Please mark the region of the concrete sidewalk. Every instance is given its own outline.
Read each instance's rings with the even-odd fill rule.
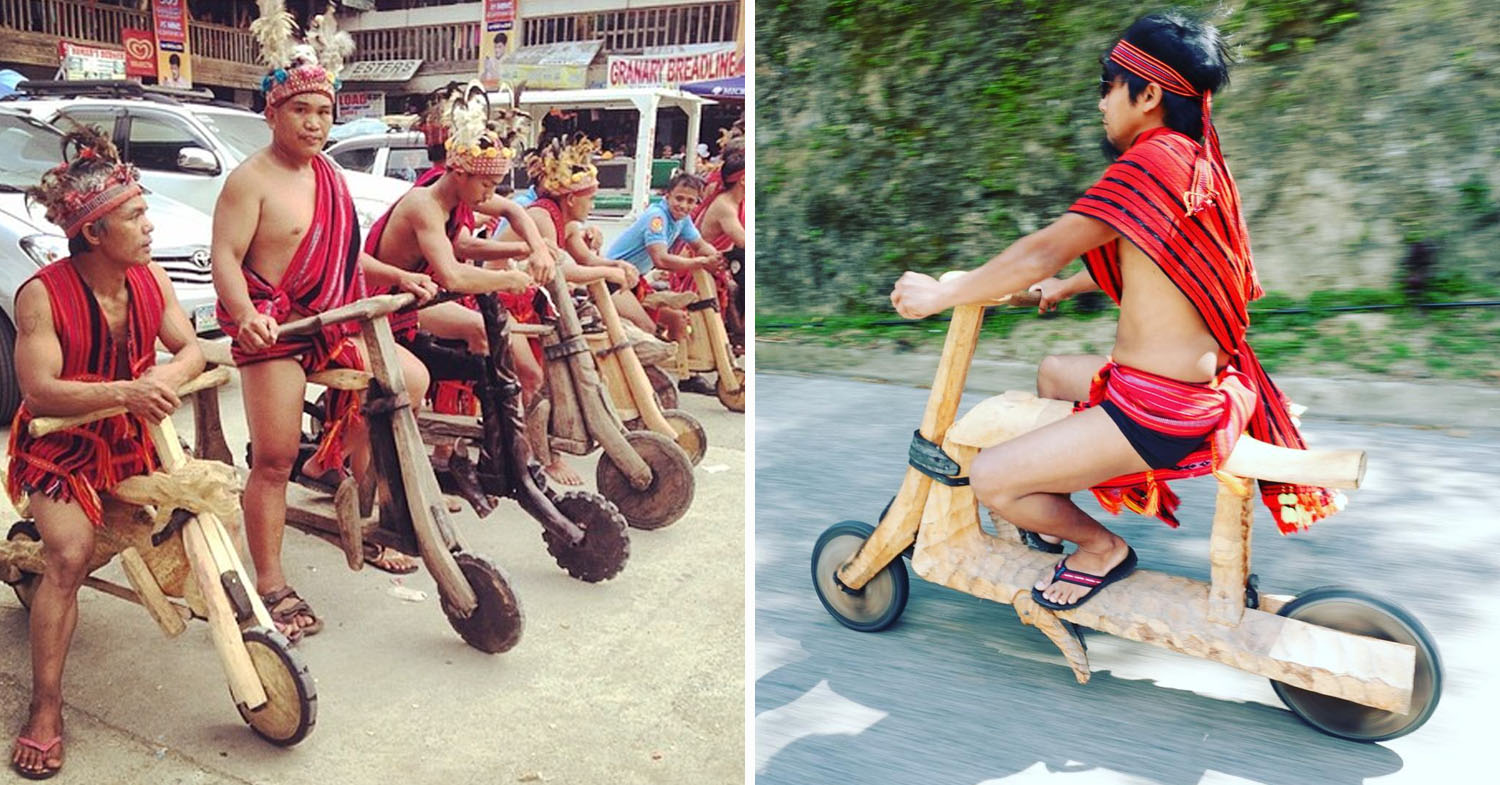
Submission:
[[[1454,428],[1500,428],[1500,386],[1435,380],[1426,382],[1391,381],[1367,378],[1340,379],[1272,375],[1286,396],[1309,408],[1308,416],[1342,421]],[[919,387],[930,387],[939,360],[938,349],[905,352],[887,348],[833,347],[787,342],[758,340],[755,345],[756,369],[810,374]],[[970,369],[966,390],[994,395],[1012,389],[1035,390],[1036,364],[988,359],[977,355]]]

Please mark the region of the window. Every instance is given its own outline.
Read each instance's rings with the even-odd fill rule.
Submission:
[[[376,155],[376,149],[368,147],[360,147],[339,151],[332,156],[339,165],[348,170],[371,173],[374,167]]]
[[[176,119],[145,114],[134,114],[132,118],[128,143],[125,148],[124,154],[127,161],[143,169],[165,172],[180,172],[177,163],[179,152],[184,148],[195,147],[211,151],[212,147],[208,142],[199,138],[182,123]]]
[[[431,167],[427,149],[423,148],[391,148],[389,154],[386,166],[385,176],[404,180],[413,183],[419,175]]]
[[[87,125],[95,126],[106,133],[113,139],[117,112],[106,108],[80,109],[62,109],[54,124],[65,133],[72,131],[79,127]]]
[[[640,52],[647,47],[672,46],[735,41],[739,11],[739,2],[709,2],[700,4],[646,8],[631,8],[624,10],[530,18],[524,19],[524,40],[527,46],[570,41],[603,39],[603,52],[612,53]]]

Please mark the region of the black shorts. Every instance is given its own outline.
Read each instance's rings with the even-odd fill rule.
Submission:
[[[397,341],[412,352],[427,368],[432,381],[480,381],[485,369],[483,357],[469,352],[463,342],[440,339],[424,331],[419,331],[412,341]]]
[[[1209,435],[1184,437],[1162,434],[1132,420],[1113,402],[1105,399],[1098,406],[1110,416],[1127,440],[1150,468],[1156,470],[1173,468],[1203,444]]]

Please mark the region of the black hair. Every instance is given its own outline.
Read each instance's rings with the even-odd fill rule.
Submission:
[[[169,56],[169,65],[181,65],[181,59],[179,54],[174,53]]]
[[[745,165],[745,153],[741,150],[730,150],[725,152],[721,169],[721,176],[726,179],[736,173],[744,171]]]
[[[442,163],[446,160],[447,154],[446,148],[444,144],[427,145],[427,154],[430,162],[434,164],[438,164]]]
[[[1144,16],[1133,22],[1121,37],[1174,69],[1198,90],[1218,92],[1229,83],[1229,67],[1231,60],[1226,42],[1216,27],[1177,10],[1170,10]],[[1201,99],[1186,97],[1162,90],[1163,119],[1166,126],[1198,141],[1203,136]],[[1108,59],[1107,51],[1101,59],[1103,83],[1109,84],[1124,78],[1133,104],[1149,82]]]
[[[667,194],[679,187],[688,187],[698,191],[701,195],[706,186],[704,179],[697,175],[678,170],[669,180],[666,187],[662,193]]]
[[[507,33],[501,32],[494,35],[493,42],[497,45],[504,44],[508,44],[508,38]]]
[[[84,232],[81,230],[68,239],[68,250],[70,256],[77,256],[94,251],[98,247],[86,238]],[[108,225],[105,216],[89,223],[95,227],[95,232],[102,234],[108,231]]]

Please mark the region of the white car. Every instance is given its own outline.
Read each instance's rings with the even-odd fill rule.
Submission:
[[[0,419],[8,423],[21,399],[14,372],[14,298],[19,287],[44,265],[68,255],[68,243],[60,228],[46,220],[44,207],[26,202],[23,190],[38,183],[43,173],[61,160],[61,131],[5,104],[0,104]],[[146,194],[148,216],[154,225],[152,256],[167,272],[182,305],[199,334],[212,334],[219,328],[213,314],[215,293],[211,282],[210,252],[210,216],[158,192]]]
[[[264,117],[234,104],[218,101],[206,91],[158,90],[130,82],[30,82],[20,84],[21,92],[4,103],[30,112],[33,116],[67,130],[74,123],[95,125],[110,132],[124,159],[140,168],[145,187],[211,213],[229,172],[256,151],[271,144],[271,133]],[[401,180],[344,170],[363,233],[411,186]]]

